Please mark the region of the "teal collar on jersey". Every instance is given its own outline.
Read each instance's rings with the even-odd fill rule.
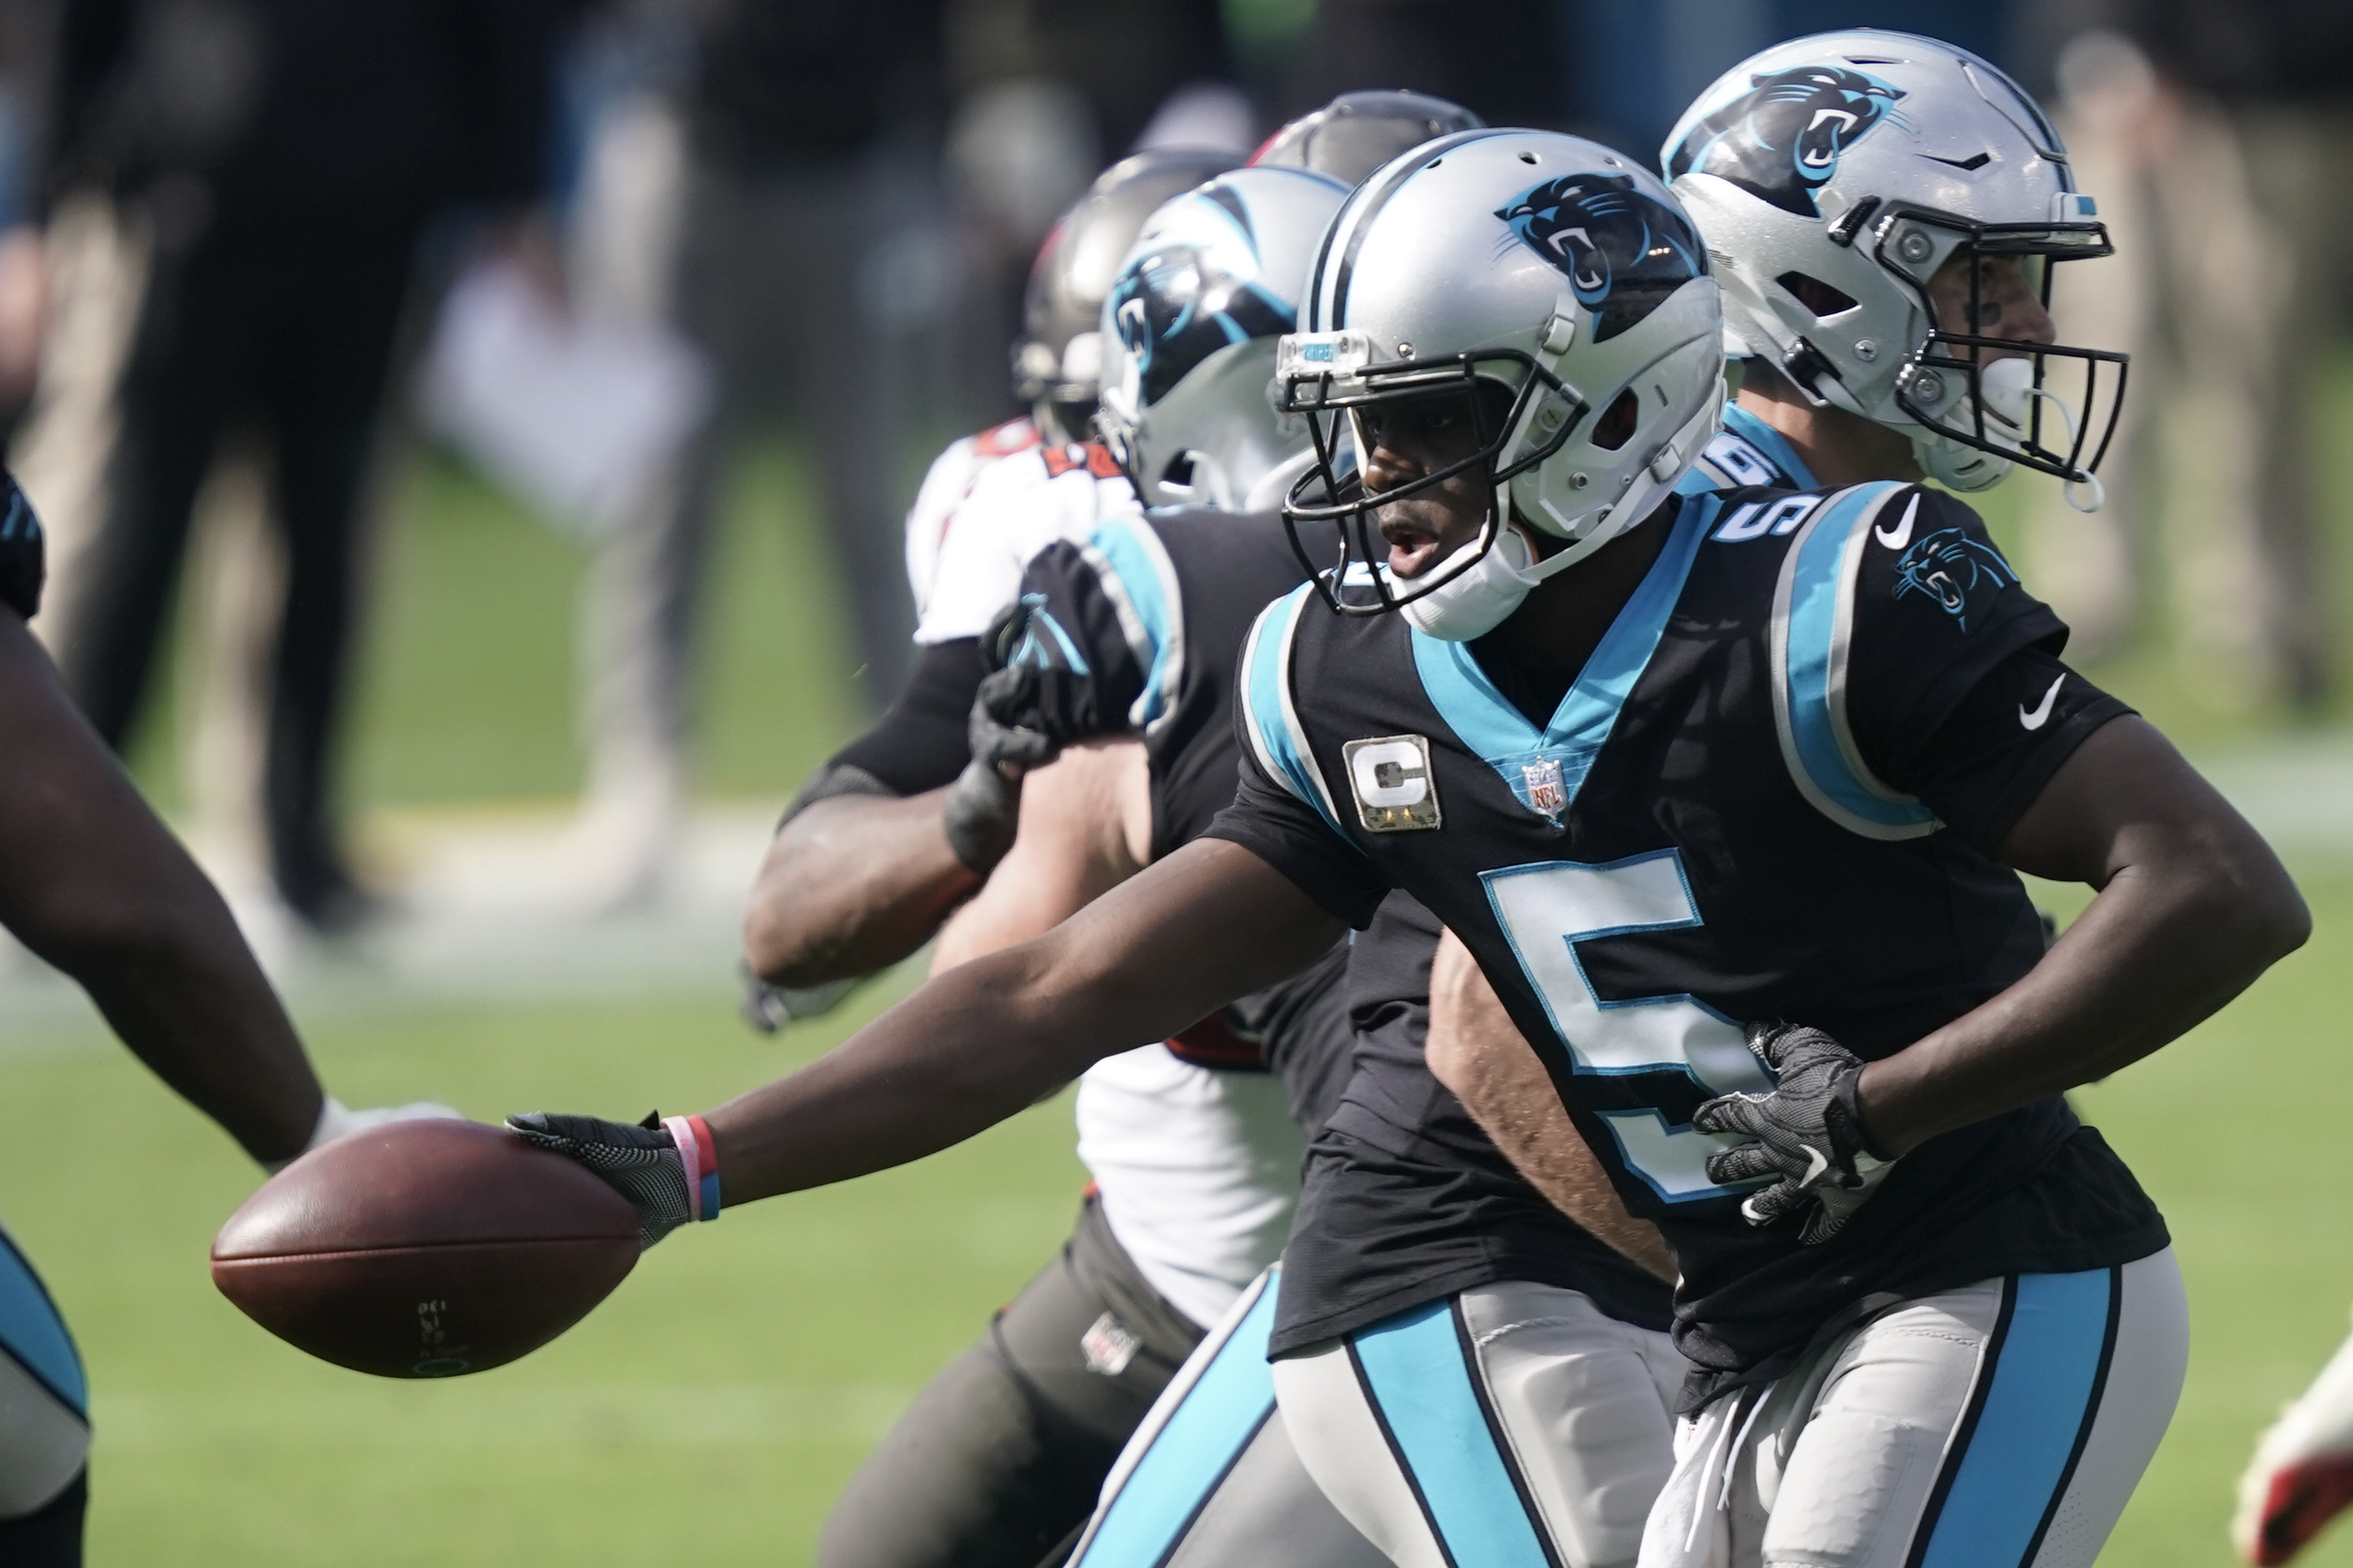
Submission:
[[[1810,468],[1783,435],[1754,413],[1727,399],[1724,411],[1724,429],[1753,447],[1783,472],[1788,489],[1809,489],[1819,486]]]
[[[1442,719],[1470,749],[1492,765],[1525,807],[1557,821],[1566,812],[1607,738],[1638,677],[1654,652],[1688,576],[1695,553],[1721,509],[1714,497],[1684,495],[1664,549],[1600,641],[1542,732],[1495,688],[1477,664],[1467,645],[1409,631],[1416,667],[1426,693]]]

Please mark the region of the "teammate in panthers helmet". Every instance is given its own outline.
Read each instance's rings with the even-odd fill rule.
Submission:
[[[37,517],[13,479],[0,470],[0,724],[9,738],[0,773],[0,926],[80,984],[125,1045],[168,1085],[213,1119],[269,1171],[336,1137],[397,1118],[459,1114],[433,1103],[353,1112],[322,1091],[295,1030],[218,895],[75,710],[26,623],[37,612],[45,574],[45,537]],[[0,1561],[27,1568],[67,1568],[81,1563],[90,1432],[84,1365],[67,1327],[24,1254],[0,1231]]]
[[[2032,98],[1986,61],[1936,40],[1873,29],[1851,29],[1784,42],[1739,64],[1699,95],[1670,135],[1661,163],[1718,263],[1729,352],[1744,363],[1743,401],[1780,429],[1847,426],[1864,463],[1816,469],[1823,483],[1926,475],[1963,492],[1989,488],[2019,463],[2063,478],[2077,505],[2098,505],[2097,467],[2122,404],[2125,355],[2056,342],[2047,310],[2053,266],[2114,251],[2092,197],[2077,191],[2059,136]]]

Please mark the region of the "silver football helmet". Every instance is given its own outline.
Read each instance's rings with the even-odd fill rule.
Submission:
[[[1025,294],[1023,329],[1012,350],[1012,389],[1050,442],[1070,443],[1086,439],[1100,392],[1104,342],[1096,331],[1103,301],[1142,224],[1162,203],[1233,166],[1235,159],[1213,151],[1174,147],[1137,153],[1105,170],[1056,224],[1036,256]]]
[[[2019,463],[2091,489],[2121,405],[2126,355],[2001,333],[2000,310],[1983,291],[2006,258],[2048,309],[2052,265],[2114,252],[2091,198],[2077,192],[2061,140],[2033,100],[1994,66],[1949,44],[1901,33],[1858,27],[1793,40],[1753,56],[1702,92],[1668,137],[1661,163],[1704,237],[1724,290],[1728,352],[1769,362],[1806,396],[1906,433],[1926,472],[1958,490],[1984,489]],[[1937,280],[1957,325],[1941,325],[1931,300],[1932,279]]]
[[[1353,187],[1383,163],[1419,145],[1451,132],[1483,127],[1486,122],[1472,111],[1447,100],[1399,89],[1370,89],[1343,93],[1324,106],[1289,121],[1266,141],[1250,161],[1252,166],[1300,167],[1328,174]]]
[[[1318,243],[1348,193],[1339,181],[1299,167],[1235,169],[1160,205],[1145,222],[1103,301],[1100,331],[1109,350],[1096,426],[1148,505],[1208,504],[1232,510],[1261,510],[1281,498],[1261,493],[1267,479],[1308,447],[1304,420],[1278,412],[1271,396],[1277,340],[1295,326],[1300,293]]]
[[[1287,519],[1339,523],[1342,559],[1318,587],[1341,614],[1401,609],[1420,630],[1454,641],[1479,637],[1503,620],[1535,584],[1651,515],[1715,433],[1721,418],[1722,320],[1717,290],[1694,226],[1664,186],[1631,160],[1578,137],[1522,130],[1472,130],[1431,142],[1385,164],[1351,195],[1318,253],[1300,331],[1282,341],[1278,368],[1284,408],[1306,415],[1318,461],[1286,500]],[[1459,395],[1481,444],[1472,455],[1395,489],[1352,494],[1345,468],[1370,456],[1366,424],[1390,404]],[[1480,536],[1412,583],[1391,583],[1375,529],[1381,507],[1476,468],[1490,489],[1490,512]],[[1341,590],[1360,581],[1371,588],[1369,600]]]

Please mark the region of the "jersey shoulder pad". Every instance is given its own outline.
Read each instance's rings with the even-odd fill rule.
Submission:
[[[1020,416],[980,433],[970,438],[976,455],[984,458],[1005,458],[1042,445],[1042,436],[1032,420],[1027,416]]]
[[[1149,735],[1174,715],[1186,669],[1186,622],[1180,578],[1153,523],[1139,512],[1105,518],[1077,548],[1113,613],[1144,683],[1128,713],[1131,728]]]
[[[1241,724],[1253,758],[1269,777],[1321,816],[1335,835],[1346,839],[1334,799],[1316,763],[1294,701],[1292,668],[1300,620],[1315,595],[1313,584],[1303,584],[1263,608],[1248,634],[1238,679]]]
[[[1834,822],[1866,837],[1891,840],[1925,837],[1939,826],[1929,808],[1876,778],[1855,742],[1848,696],[1858,601],[1867,552],[1905,547],[1916,525],[1924,493],[1916,487],[1877,480],[1820,496],[1793,496],[1777,505],[1807,502],[1784,556],[1774,593],[1768,632],[1771,692],[1778,739],[1785,763],[1801,795]],[[1711,537],[1721,539],[1734,524],[1728,519]]]

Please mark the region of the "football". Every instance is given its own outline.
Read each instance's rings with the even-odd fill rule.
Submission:
[[[504,1129],[462,1121],[398,1121],[346,1137],[299,1159],[262,1186],[218,1231],[210,1258],[216,1287],[259,1324],[310,1354],[350,1369],[392,1378],[437,1378],[478,1372],[511,1362],[555,1339],[625,1279],[638,1256],[638,1222],[631,1204],[594,1174],[563,1156],[533,1148]]]

